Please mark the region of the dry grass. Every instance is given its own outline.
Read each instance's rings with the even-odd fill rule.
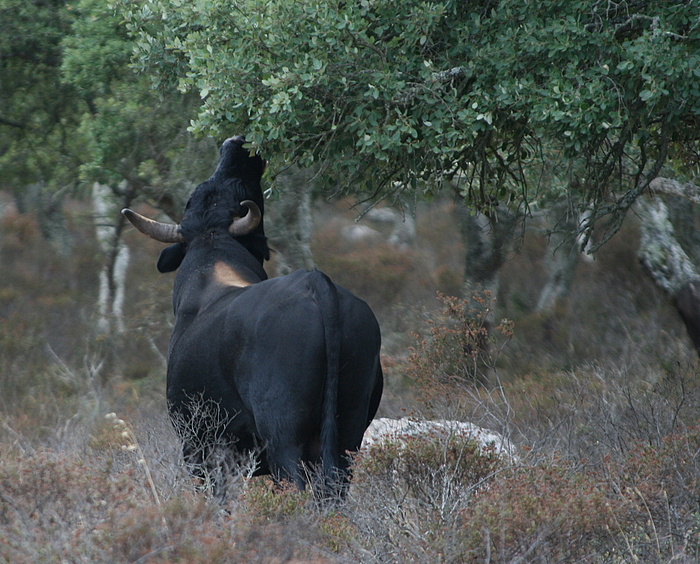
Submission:
[[[318,506],[310,492],[275,486],[266,478],[248,478],[243,468],[228,482],[229,494],[223,506],[200,489],[180,460],[179,441],[161,405],[138,397],[127,405],[128,417],[95,418],[88,412],[73,414],[69,441],[59,425],[47,435],[23,436],[14,417],[3,416],[0,449],[0,559],[10,562],[172,562],[240,561],[253,562],[365,562],[369,563],[438,562],[592,562],[693,562],[700,558],[700,428],[692,422],[699,414],[694,365],[645,393],[624,378],[599,367],[571,378],[569,387],[559,381],[557,395],[548,398],[539,385],[502,386],[497,394],[465,382],[450,390],[452,415],[495,420],[507,412],[509,420],[500,423],[520,445],[518,463],[501,459],[490,449],[481,450],[469,440],[440,436],[409,439],[406,444],[377,444],[356,459],[354,479],[346,503],[332,508]],[[101,406],[117,404],[112,394],[129,391],[123,386],[102,390]],[[433,394],[431,409],[437,409],[439,397]]]

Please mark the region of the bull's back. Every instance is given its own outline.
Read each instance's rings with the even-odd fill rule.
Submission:
[[[229,404],[230,409],[251,413],[251,417],[270,409],[279,412],[286,400],[289,404],[318,405],[322,391],[325,357],[325,344],[321,314],[308,289],[308,273],[299,272],[285,277],[268,280],[251,286],[224,293],[206,307],[178,333],[176,329],[172,336],[168,366],[168,401],[180,401],[203,392],[207,398]]]

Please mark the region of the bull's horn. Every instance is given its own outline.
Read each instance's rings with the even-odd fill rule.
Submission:
[[[123,209],[122,214],[132,223],[134,227],[142,233],[158,241],[165,243],[183,243],[186,241],[180,231],[180,226],[171,224],[162,223],[143,216],[129,209]]]
[[[246,215],[240,218],[235,218],[229,228],[229,231],[232,235],[237,236],[245,235],[251,232],[260,224],[261,218],[261,213],[259,207],[252,201],[246,200],[241,202],[241,205],[247,207],[249,211]]]

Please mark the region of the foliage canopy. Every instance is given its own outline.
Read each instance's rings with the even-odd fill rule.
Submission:
[[[60,80],[61,40],[70,29],[72,17],[63,0],[40,2],[25,2],[17,0],[0,0],[0,182],[16,186],[42,182],[64,185],[72,181],[70,173],[75,166],[74,140],[69,133],[77,121],[77,107],[74,89]]]
[[[123,198],[145,193],[166,212],[177,219],[191,185],[191,178],[204,173],[200,170],[205,162],[205,171],[211,166],[211,158],[202,158],[198,145],[186,131],[189,116],[194,114],[195,97],[174,91],[160,95],[151,88],[148,77],[136,75],[129,67],[133,45],[122,20],[100,0],[81,0],[72,7],[76,15],[70,33],[63,38],[62,78],[79,92],[83,101],[80,125],[76,132],[82,139],[86,150],[82,156],[80,171],[83,180],[96,180],[108,185]],[[210,143],[205,143],[207,156],[214,153]],[[124,189],[117,188],[124,181]]]
[[[203,102],[192,128],[195,132],[245,131],[250,141],[270,155],[305,166],[320,162],[331,179],[342,184],[359,183],[374,196],[387,196],[413,185],[428,195],[446,179],[459,179],[467,203],[484,209],[499,201],[528,205],[547,194],[542,185],[578,190],[584,202],[598,205],[591,222],[608,213],[622,214],[671,157],[696,158],[700,109],[700,3],[675,1],[574,2],[570,0],[445,0],[433,2],[406,0],[399,7],[391,0],[289,2],[285,0],[204,0],[193,3],[182,0],[119,0],[118,5],[137,41],[135,65],[156,74],[157,82],[199,92]]]
[[[0,185],[11,186],[19,201],[33,200],[38,185],[48,199],[88,182],[97,181],[109,185],[121,200],[143,193],[177,220],[193,180],[208,174],[215,151],[211,139],[198,142],[186,131],[190,116],[194,114],[198,97],[177,92],[154,92],[147,76],[139,76],[129,67],[133,46],[122,19],[100,0],[34,0],[27,2],[0,0],[0,150]]]

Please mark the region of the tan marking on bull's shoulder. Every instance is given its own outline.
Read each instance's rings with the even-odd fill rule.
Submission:
[[[216,262],[214,266],[214,280],[219,284],[223,286],[238,287],[243,287],[251,285],[251,282],[246,280],[230,266],[223,262]]]

